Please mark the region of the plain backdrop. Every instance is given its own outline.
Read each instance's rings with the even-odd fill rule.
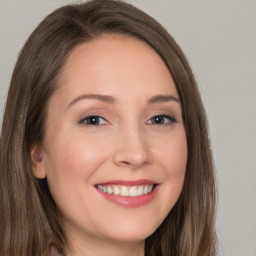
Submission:
[[[216,168],[218,188],[217,227],[220,256],[256,256],[256,126],[256,0],[128,0],[154,17],[164,25],[180,45],[188,58],[197,79],[208,117],[214,160]],[[18,54],[26,39],[39,22],[50,12],[56,8],[65,4],[79,1],[61,0],[0,0],[0,119],[2,115],[12,71]]]

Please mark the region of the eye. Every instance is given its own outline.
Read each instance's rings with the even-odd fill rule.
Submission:
[[[157,125],[166,125],[170,124],[178,122],[177,121],[173,116],[167,115],[155,115],[157,116],[153,116],[148,122],[147,120],[147,123]]]
[[[107,124],[106,118],[105,120],[104,118],[100,116],[92,115],[93,116],[89,116],[79,121],[80,124],[90,125],[94,126]]]

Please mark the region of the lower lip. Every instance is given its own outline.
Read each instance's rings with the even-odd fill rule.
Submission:
[[[153,200],[156,195],[158,191],[158,187],[160,186],[156,186],[151,193],[144,195],[132,197],[130,196],[123,196],[105,193],[100,190],[96,188],[100,194],[104,196],[107,199],[111,201],[116,204],[126,208],[134,208],[141,207],[148,204]]]

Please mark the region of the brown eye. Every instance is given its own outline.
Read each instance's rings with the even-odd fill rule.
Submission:
[[[150,124],[159,125],[163,125],[168,124],[175,123],[177,122],[175,118],[171,116],[165,115],[158,115],[153,117],[148,121]]]
[[[90,125],[96,126],[97,125],[102,125],[106,124],[106,120],[102,117],[98,116],[89,116],[85,118],[78,122],[81,124]]]

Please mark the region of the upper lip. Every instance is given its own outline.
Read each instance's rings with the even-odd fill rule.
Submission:
[[[152,184],[157,185],[158,183],[154,181],[146,179],[143,179],[139,180],[113,180],[105,182],[99,183],[96,184],[99,185],[106,185],[111,184],[115,185],[114,184],[118,185],[131,186],[141,185]]]

